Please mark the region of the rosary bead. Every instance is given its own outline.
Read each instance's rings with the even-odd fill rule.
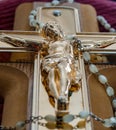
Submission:
[[[106,26],[104,25],[108,24],[106,20],[105,19],[101,21],[101,25]]]
[[[111,26],[109,23],[106,23],[104,26],[105,29],[108,30],[112,27]]]
[[[95,73],[99,72],[98,71],[98,68],[95,66],[97,65],[91,64],[90,63],[89,68],[90,72]]]
[[[98,21],[103,25],[107,23],[107,22],[103,16],[97,16]]]
[[[113,109],[114,107],[116,110],[116,99],[114,98],[112,102]]]
[[[83,55],[84,60],[88,62],[89,60],[90,62],[90,56],[89,52],[84,52]]]
[[[106,89],[106,91],[107,95],[111,97],[112,96],[114,96],[114,89],[112,87],[108,86]]]
[[[62,14],[60,10],[54,10],[53,13],[53,15],[57,17],[60,16],[62,15],[60,14]]]
[[[63,118],[63,121],[68,123],[69,122],[73,121],[75,119],[74,115],[70,114],[67,115],[66,114]]]
[[[89,116],[89,112],[85,111],[82,111],[79,113],[79,117],[85,119]]]
[[[97,17],[98,21],[101,21],[103,18],[104,17],[100,15],[98,16]]]
[[[107,82],[107,78],[103,75],[99,75],[98,78],[99,82],[103,84],[106,84]]]
[[[34,15],[30,15],[29,18],[29,20],[33,19],[34,21]]]
[[[103,125],[108,128],[113,126],[112,125],[112,124],[110,119],[105,119]]]
[[[52,115],[48,115],[44,117],[45,120],[49,122],[55,122],[56,121],[56,117]]]
[[[110,28],[109,31],[112,32],[116,32],[116,30],[114,28]]]
[[[73,0],[67,0],[69,4],[70,3],[73,3],[75,1]]]
[[[37,20],[32,20],[34,19],[30,20],[30,26],[36,27],[37,25],[38,24],[39,24]]]
[[[57,0],[54,0],[50,3],[55,6],[61,3]]]
[[[111,117],[110,120],[110,122],[113,124],[111,125],[115,125],[116,127],[116,118],[115,117]]]
[[[43,28],[44,24],[45,23],[39,23],[39,27],[42,28]]]
[[[35,20],[34,19],[30,19],[29,24],[29,25],[33,27],[33,23],[35,23]]]
[[[32,10],[30,14],[36,16],[37,12],[36,10]]]
[[[16,130],[23,130],[25,126],[25,122],[21,121],[20,121],[16,123]]]

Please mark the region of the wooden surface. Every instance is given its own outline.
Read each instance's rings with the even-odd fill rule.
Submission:
[[[68,6],[77,8],[79,12],[79,16],[80,24],[81,32],[99,32],[98,25],[96,18],[96,12],[94,8],[92,6],[83,4],[75,3],[71,4],[67,3],[63,3],[65,4],[62,4],[62,6]],[[14,26],[14,30],[22,30],[31,31],[31,29],[29,25],[29,21],[28,17],[29,15],[31,10],[39,6],[43,6],[45,4],[42,2],[38,2],[34,3],[24,3],[18,6],[15,13]],[[70,20],[70,18],[68,16],[64,19]]]

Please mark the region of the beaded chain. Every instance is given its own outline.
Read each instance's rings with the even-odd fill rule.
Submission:
[[[105,127],[116,127],[116,100],[115,93],[113,87],[112,88],[108,82],[108,80],[106,76],[100,73],[96,65],[92,63],[91,62],[91,57],[89,52],[88,51],[84,51],[83,53],[83,57],[86,62],[88,63],[89,67],[89,71],[93,74],[95,75],[95,78],[96,76],[100,84],[101,83],[106,89],[106,94],[111,98],[111,102],[114,114],[114,117],[111,117],[107,119],[104,119],[104,122],[102,122]]]
[[[45,127],[49,129],[53,129],[57,128],[56,122],[60,121],[62,120],[56,119],[56,117],[52,115],[47,115],[44,117],[40,116],[34,117],[33,116],[29,118],[31,119],[23,121],[18,121],[15,126],[16,127],[8,127],[0,126],[0,130],[21,130],[25,129],[25,127],[26,125],[31,123],[35,123],[37,122],[39,126]],[[77,118],[85,119],[80,122],[83,122],[84,126],[83,124],[83,129],[85,126],[85,120],[89,117],[91,117],[97,121],[102,122],[100,123],[104,123],[104,120],[100,118],[94,114],[90,112],[84,111],[82,111],[77,115],[68,114],[64,116],[62,121],[64,126],[62,127],[66,129],[67,128],[69,129],[67,130],[71,130],[80,128],[79,123],[79,121],[75,127],[74,125],[74,127],[69,124],[68,123],[72,121]],[[47,123],[39,122],[39,120],[43,120],[47,121]]]
[[[41,28],[45,25],[43,23],[39,22],[36,18],[37,14],[37,10],[35,10],[37,9],[33,10],[30,12],[29,19],[29,25],[35,29],[37,31],[41,30]],[[57,6],[61,4],[66,2],[71,3],[75,2],[73,1],[75,0],[54,0],[50,3],[45,3],[44,6],[46,7],[53,6]],[[54,15],[56,16],[60,15],[60,12],[57,10],[55,10]]]
[[[111,32],[116,32],[116,29],[111,27],[111,26],[108,22],[103,16],[100,15],[98,16],[97,17],[98,22],[108,31]]]
[[[42,28],[44,24],[40,22],[36,19],[37,12],[36,8],[34,11],[33,9],[30,13],[29,18],[29,24],[30,26],[35,28],[36,32],[37,31]],[[97,17],[98,22],[108,31],[111,32],[116,32],[116,29],[112,27],[111,26],[108,22],[103,16],[99,15]],[[75,2],[73,1],[75,0],[54,0],[50,3],[45,3],[44,6],[46,7],[53,6],[57,6],[61,4],[66,2],[71,3]],[[60,14],[61,13],[57,10],[55,10],[54,14],[55,16],[59,16]]]
[[[81,45],[81,41],[79,40],[77,40],[78,44],[78,49],[83,55],[83,59],[89,64],[89,68],[90,72],[97,76],[98,77],[98,81],[105,86],[107,95],[112,98],[112,105],[114,112],[114,117],[111,117],[107,119],[103,119],[94,114],[95,113],[89,112],[84,110],[80,112],[80,113],[76,115],[72,114],[67,114],[63,116],[62,120],[57,118],[56,116],[50,115],[46,115],[45,117],[41,116],[40,115],[35,117],[33,116],[32,116],[28,119],[24,121],[18,121],[14,127],[8,127],[0,126],[0,130],[20,130],[24,129],[27,124],[35,123],[37,122],[39,126],[41,126],[45,127],[49,129],[53,129],[57,128],[57,122],[61,121],[64,129],[67,129],[68,127],[68,130],[78,129],[80,127],[79,124],[80,122],[78,121],[76,126],[72,126],[68,123],[78,118],[82,119],[83,125],[84,123],[83,127],[85,127],[85,122],[91,121],[90,120],[90,118],[92,118],[97,121],[101,123],[104,126],[109,128],[110,127],[116,128],[116,119],[115,115],[116,105],[116,100],[114,90],[109,84],[107,79],[104,75],[100,74],[100,73],[96,65],[91,63],[91,57],[88,51],[84,51],[84,47]],[[48,123],[40,122],[40,120],[44,120]]]

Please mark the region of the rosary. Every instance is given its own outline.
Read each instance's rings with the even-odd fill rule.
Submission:
[[[45,39],[41,42],[39,42],[34,40],[30,40],[22,39],[10,36],[6,34],[1,34],[0,37],[0,41],[8,43],[16,47],[25,47],[36,50],[36,51],[40,51],[41,65],[41,73],[42,77],[41,80],[44,87],[48,95],[49,101],[52,106],[56,109],[56,116],[50,115],[49,114],[45,116],[37,115],[39,116],[32,116],[28,119],[24,121],[18,121],[14,127],[10,127],[0,126],[0,130],[20,130],[25,129],[26,124],[36,123],[41,126],[45,127],[49,129],[58,129],[71,130],[80,128],[84,128],[86,124],[86,122],[90,122],[90,117],[99,122],[105,127],[110,128],[108,127],[115,128],[116,128],[116,101],[114,89],[110,86],[108,82],[107,77],[101,74],[100,73],[96,65],[91,62],[91,55],[89,54],[89,50],[93,48],[103,48],[112,44],[116,43],[116,38],[114,37],[111,39],[106,40],[98,41],[91,43],[91,41],[80,41],[77,36],[78,35],[65,35],[60,25],[57,23],[53,21],[48,22],[44,24],[39,22],[40,21],[35,22],[34,17],[35,19],[35,11],[32,11],[30,16],[28,17],[32,20],[30,20],[30,24],[34,26],[38,30],[40,34]],[[106,119],[103,119],[100,117],[91,112],[84,110],[78,113],[74,114],[69,113],[70,98],[73,93],[74,92],[79,90],[81,77],[79,73],[78,62],[77,63],[79,54],[80,56],[81,54],[83,58],[87,63],[89,67],[90,72],[95,75],[95,76],[98,80],[99,83],[103,85],[106,89],[106,91],[107,95],[111,98],[111,102],[114,114],[114,116]],[[70,122],[79,118],[83,120],[76,123],[78,124],[75,126],[70,125]],[[44,119],[47,123],[40,122]],[[87,42],[89,44],[84,44]]]
[[[96,48],[103,47],[113,44],[116,42],[115,38],[110,39],[105,41],[98,41],[93,44],[87,46],[87,44],[82,44],[86,42],[84,41],[85,42],[78,40],[78,39],[76,35],[69,36],[65,36],[60,26],[60,25],[55,22],[48,22],[43,26],[41,31],[43,36],[48,40],[41,43],[36,41],[17,38],[4,34],[1,34],[0,39],[0,40],[16,46],[32,48],[37,50],[37,49],[41,50],[40,55],[42,60],[41,64],[42,76],[43,85],[44,85],[49,97],[50,104],[54,107],[56,103],[57,104],[57,108],[58,114],[57,116],[49,115],[49,114],[44,117],[43,116],[31,117],[28,120],[22,121],[17,122],[15,127],[8,127],[0,126],[0,130],[19,130],[24,128],[28,124],[37,122],[39,126],[47,127],[48,129],[52,129],[59,128],[71,130],[73,129],[77,129],[81,127],[85,127],[85,123],[91,120],[90,119],[90,118],[94,118],[95,120],[100,122],[106,127],[110,127],[114,128],[116,125],[115,111],[116,109],[116,100],[114,90],[109,84],[106,77],[104,75],[100,74],[98,69],[97,69],[96,65],[91,63],[91,57],[88,50],[92,48]],[[75,72],[72,79],[72,74],[73,72],[71,71],[68,72],[64,70],[64,66],[63,65],[67,66],[74,71],[78,71],[77,67],[74,62],[73,60],[78,60],[78,55],[80,54],[82,55],[84,60],[89,64],[89,71],[95,75],[95,77],[98,77],[98,81],[105,86],[107,95],[112,99],[111,101],[112,107],[114,111],[114,117],[109,118],[107,119],[103,119],[94,114],[94,113],[86,111],[86,110],[82,111],[76,115],[70,114],[67,112],[69,103],[69,99],[74,91],[78,91],[79,87],[78,83],[79,83],[80,78],[79,77]],[[56,88],[56,84],[54,80],[55,73],[60,73],[59,76],[61,76],[63,80],[63,81],[59,82],[62,87],[60,93]],[[78,119],[76,118],[80,118],[83,120],[80,122],[78,122],[76,126],[71,126],[69,123],[72,121]],[[48,78],[49,82],[48,86],[45,85],[45,79]],[[60,110],[60,115],[62,110],[64,110],[63,115],[59,117],[59,112]],[[47,122],[48,123],[43,123],[39,121],[41,120],[46,120]],[[48,77],[44,77],[46,72]],[[68,84],[72,84],[73,87],[69,87],[71,86]],[[64,51],[66,55],[64,55],[63,51]],[[66,76],[68,75],[66,74],[71,75],[71,76]],[[57,100],[57,102],[54,101]]]

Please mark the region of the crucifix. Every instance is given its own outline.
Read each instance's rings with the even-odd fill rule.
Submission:
[[[94,118],[103,123],[104,123],[104,121],[98,117],[91,113],[91,114],[87,112],[80,112],[79,115],[71,115],[70,112],[71,102],[74,92],[78,93],[80,89],[81,85],[81,81],[83,77],[81,75],[80,67],[79,56],[82,56],[82,52],[85,51],[91,50],[93,48],[103,48],[112,44],[115,43],[115,38],[110,39],[103,41],[99,41],[92,43],[90,42],[92,41],[80,41],[77,36],[78,35],[65,35],[60,25],[53,21],[52,22],[48,22],[41,27],[40,34],[43,38],[42,41],[23,39],[22,39],[15,37],[10,36],[5,34],[1,34],[0,38],[2,42],[3,41],[13,45],[13,46],[20,47],[25,47],[34,50],[39,53],[40,59],[40,63],[41,79],[42,85],[45,90],[48,97],[47,104],[49,101],[50,107],[51,105],[54,110],[55,116],[49,115],[49,112],[48,115],[47,115],[36,117],[31,118],[31,119],[24,122],[20,122],[15,126],[21,128],[22,127],[26,124],[30,122],[34,122],[36,120],[44,119],[50,123],[46,124],[46,123],[43,124],[39,122],[38,124],[41,126],[46,126],[49,130],[51,127],[59,129],[63,129],[65,128],[72,129],[76,128],[78,127],[73,127],[66,123],[65,125],[65,122],[69,122],[74,119],[79,117],[84,119],[90,115]],[[89,55],[88,53],[84,53],[84,57],[86,61],[90,60]],[[106,125],[108,124],[105,121]],[[40,98],[44,98],[44,96]]]

